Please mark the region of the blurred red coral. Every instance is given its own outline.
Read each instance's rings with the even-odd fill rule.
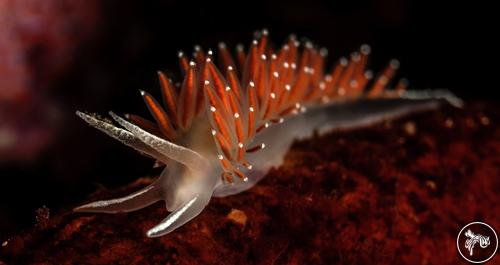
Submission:
[[[29,159],[43,148],[50,141],[58,120],[58,107],[52,102],[47,94],[47,89],[51,88],[54,82],[64,71],[70,63],[80,43],[88,39],[92,34],[97,22],[99,7],[96,0],[0,0],[0,162],[7,160]]]

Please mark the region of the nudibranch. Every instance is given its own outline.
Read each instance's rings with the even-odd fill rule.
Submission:
[[[392,60],[385,69],[376,75],[366,67],[371,47],[363,44],[359,51],[338,60],[330,72],[325,72],[326,49],[315,47],[310,41],[300,42],[292,35],[279,50],[270,45],[267,30],[258,32],[247,52],[238,44],[234,58],[223,43],[219,43],[217,59],[212,51],[204,51],[196,45],[191,61],[183,52],[178,53],[183,79],[182,84],[176,84],[163,73],[158,72],[164,106],[145,91],[139,91],[156,123],[135,115],[127,115],[123,118],[112,112],[108,113],[117,124],[109,120],[77,111],[77,115],[89,124],[121,142],[154,159],[161,165],[165,165],[160,177],[150,185],[125,197],[89,203],[76,208],[76,212],[93,212],[112,213],[133,211],[163,200],[170,214],[156,226],[147,231],[147,237],[158,237],[169,233],[198,215],[209,202],[211,197],[223,197],[239,193],[253,187],[272,167],[279,166],[294,139],[309,137],[315,130],[319,133],[334,129],[360,127],[415,112],[435,108],[445,101],[460,108],[462,101],[446,90],[408,90],[404,79],[389,87],[399,65],[398,60]]]

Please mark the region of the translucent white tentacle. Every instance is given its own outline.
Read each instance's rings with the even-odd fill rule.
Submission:
[[[178,163],[172,163],[167,171],[162,172],[163,200],[165,200],[167,210],[172,212],[164,220],[147,232],[147,236],[154,237],[164,235],[171,232],[189,221],[201,213],[201,212],[209,202],[220,174],[213,174],[217,171],[213,168],[206,168],[201,171],[193,171]]]
[[[166,218],[157,225],[149,230],[147,233],[147,237],[157,237],[162,236],[171,232],[179,227],[183,225],[198,215],[203,210],[210,200],[210,193],[209,196],[199,195],[194,196],[175,210],[169,214],[167,218]]]
[[[73,210],[76,212],[94,212],[107,213],[128,212],[140,209],[150,205],[158,201],[162,200],[162,187],[158,184],[162,181],[156,181],[148,186],[127,196],[119,198],[107,200],[98,201],[83,205],[78,207]]]
[[[76,114],[90,125],[105,133],[115,139],[126,145],[131,147],[142,153],[152,157],[166,164],[169,159],[165,156],[156,150],[149,146],[144,143],[131,133],[110,123],[84,113],[77,111]]]
[[[146,144],[162,154],[178,162],[183,164],[189,168],[195,169],[199,169],[201,164],[207,164],[206,159],[196,152],[192,150],[176,144],[156,136],[125,120],[114,113],[110,112],[109,114],[122,126],[133,134],[139,139]]]

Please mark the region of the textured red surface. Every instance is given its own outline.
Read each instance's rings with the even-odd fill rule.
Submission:
[[[336,132],[295,143],[287,155],[284,165],[271,171],[263,181],[247,192],[231,197],[213,200],[200,216],[169,235],[154,239],[144,238],[144,232],[166,216],[167,212],[161,203],[133,213],[112,215],[67,213],[54,217],[26,233],[8,240],[1,249],[0,261],[16,264],[294,264],[465,264],[457,253],[455,245],[456,236],[462,226],[471,221],[484,221],[496,228],[500,228],[500,167],[500,129],[497,125],[499,110],[494,104],[472,104],[461,110],[448,108],[349,132]],[[101,190],[91,196],[91,200],[108,198],[125,194],[149,183],[150,179],[144,178],[119,190]],[[497,256],[489,264],[498,264],[500,260]]]

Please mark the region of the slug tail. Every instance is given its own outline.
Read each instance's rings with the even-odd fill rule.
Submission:
[[[443,100],[453,106],[457,108],[463,108],[464,104],[463,100],[458,97],[448,90],[444,89],[438,89],[432,90],[408,90],[403,92],[400,96],[402,99],[417,100]]]

